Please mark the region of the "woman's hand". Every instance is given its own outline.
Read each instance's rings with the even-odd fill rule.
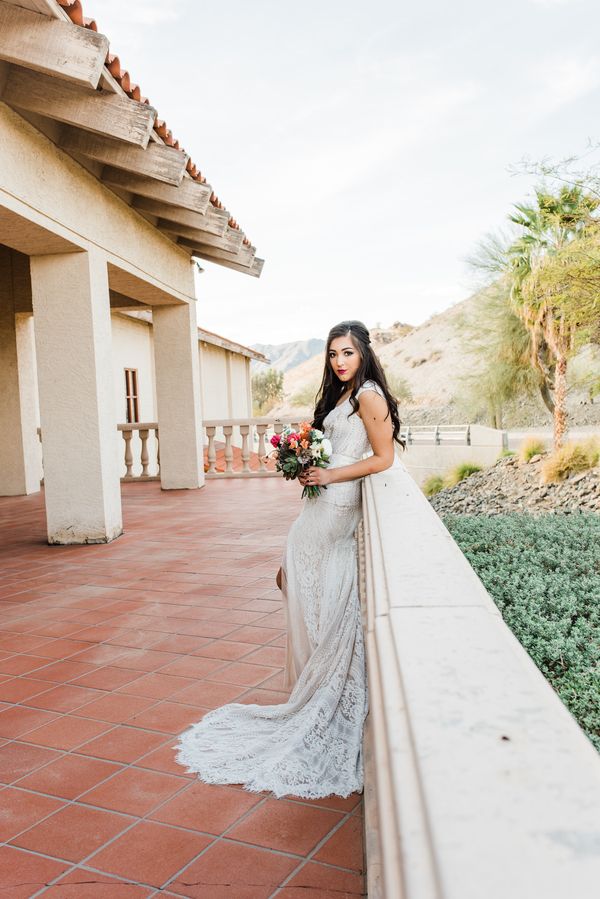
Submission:
[[[326,486],[333,481],[332,480],[330,472],[326,469],[315,466],[311,466],[299,477],[300,483],[304,486]]]

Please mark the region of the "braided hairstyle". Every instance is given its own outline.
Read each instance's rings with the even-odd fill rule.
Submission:
[[[329,361],[329,352],[332,341],[339,337],[349,336],[361,359],[360,365],[355,377],[352,391],[350,395],[350,402],[354,415],[359,409],[359,404],[355,394],[365,381],[370,380],[375,381],[381,389],[387,402],[393,426],[393,439],[404,447],[405,442],[400,435],[400,421],[398,413],[398,400],[391,394],[383,368],[372,348],[368,328],[361,322],[356,320],[342,321],[330,330],[326,345],[324,370],[320,387],[315,399],[316,403],[312,426],[322,430],[325,417],[335,407],[347,385],[338,378]]]

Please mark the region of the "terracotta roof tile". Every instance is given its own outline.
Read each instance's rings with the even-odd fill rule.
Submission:
[[[150,105],[149,99],[142,95],[140,86],[132,82],[129,72],[121,67],[120,57],[108,52],[105,64],[108,71],[129,97],[140,102]],[[83,9],[80,0],[56,0],[57,4],[64,10],[74,24],[98,32],[97,20],[83,16]],[[164,120],[157,118],[154,125],[154,129],[163,142],[167,145],[178,149],[182,149]],[[186,167],[187,172],[191,178],[201,183],[206,183],[206,179],[190,157]],[[217,209],[224,209],[223,204],[213,191],[209,202]],[[232,217],[229,221],[229,227],[235,230],[241,230],[239,225]],[[251,246],[251,242],[246,237],[243,242],[247,246]]]

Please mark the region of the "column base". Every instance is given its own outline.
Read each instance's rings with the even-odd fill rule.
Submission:
[[[88,533],[79,536],[69,528],[48,536],[48,545],[82,545],[107,544],[113,541],[119,537],[124,533],[123,527],[119,527],[107,534],[99,534],[95,536]]]

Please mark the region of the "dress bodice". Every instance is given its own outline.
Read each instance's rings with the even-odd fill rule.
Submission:
[[[337,460],[333,458],[340,456],[358,460],[371,449],[364,424],[358,413],[352,414],[353,410],[348,396],[342,403],[335,407],[328,413],[323,422],[323,430],[326,437],[331,441],[333,453],[331,462],[335,465]],[[357,392],[357,398],[364,390],[373,390],[383,396],[383,392],[375,381],[369,380],[362,385]],[[347,461],[340,460],[340,464],[348,464]]]

